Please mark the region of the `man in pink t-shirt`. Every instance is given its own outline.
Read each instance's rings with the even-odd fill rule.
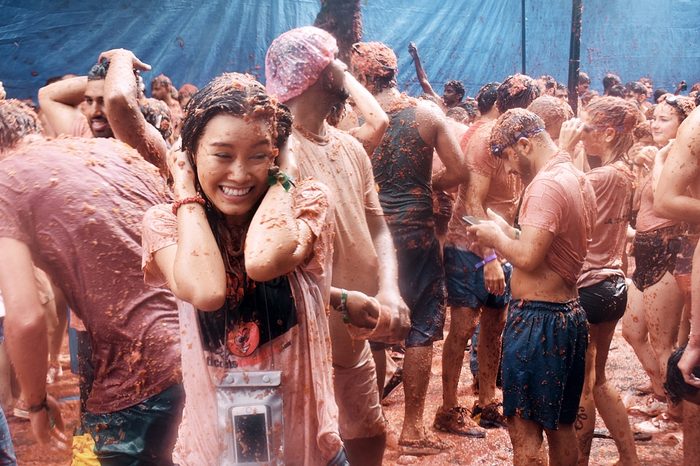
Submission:
[[[45,314],[37,288],[33,263],[42,268],[60,288],[68,304],[84,322],[93,349],[90,362],[94,368],[94,379],[80,421],[98,459],[114,464],[170,464],[184,397],[181,382],[177,307],[170,291],[145,286],[140,268],[140,242],[141,220],[149,206],[169,201],[169,189],[157,170],[126,144],[110,138],[65,138],[42,140],[32,111],[10,102],[0,104],[0,204],[0,286],[7,310],[8,347],[29,413],[33,433],[42,448],[67,448],[60,405],[46,390],[47,355]]]
[[[512,299],[504,336],[503,373],[504,415],[508,417],[509,432],[514,450],[514,464],[541,462],[542,430],[548,437],[550,464],[576,465],[578,452],[574,425],[583,384],[588,333],[586,317],[579,303],[576,282],[585,258],[595,221],[595,194],[588,180],[574,167],[568,154],[560,150],[545,130],[544,122],[533,112],[513,108],[499,117],[491,134],[491,153],[504,159],[507,171],[518,174],[528,186],[524,192],[519,221],[522,230],[515,229],[497,215],[491,214],[493,220],[468,228],[482,247],[492,247],[512,264],[514,269],[511,281]]]

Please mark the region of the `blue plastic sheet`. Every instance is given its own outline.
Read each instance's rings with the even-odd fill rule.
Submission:
[[[144,61],[154,66],[152,72],[143,74],[147,82],[161,72],[170,76],[177,87],[189,81],[200,86],[223,71],[246,71],[264,80],[264,54],[271,40],[287,29],[312,23],[320,7],[318,0],[233,0],[213,2],[199,2],[180,0],[118,0],[109,2],[57,0],[0,0],[0,76],[10,97],[33,98],[47,78],[68,73],[85,74],[103,50],[119,47],[131,49]],[[399,56],[399,86],[413,95],[421,93],[407,48],[409,40],[417,43],[427,73],[436,91],[441,94],[443,83],[451,79],[461,79],[472,96],[484,82],[499,80],[521,69],[521,0],[362,0],[365,40],[381,40],[394,48]],[[656,86],[670,89],[683,78],[690,84],[700,80],[700,2],[692,0],[583,0],[584,6],[580,67],[591,75],[593,88],[600,89],[602,76],[609,70],[619,74],[624,82],[650,75]],[[558,80],[567,80],[571,11],[570,0],[526,0],[526,71],[531,75],[551,74]]]

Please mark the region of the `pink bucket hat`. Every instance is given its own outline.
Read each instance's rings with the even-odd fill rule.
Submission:
[[[324,30],[311,26],[307,26],[287,31],[274,40],[268,49],[265,62],[266,86],[268,94],[274,96],[283,103],[301,94],[316,82],[325,68],[334,60],[338,50],[336,39]]]

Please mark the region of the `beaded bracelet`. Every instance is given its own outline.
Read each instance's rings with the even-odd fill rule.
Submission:
[[[341,297],[340,306],[338,307],[338,311],[342,313],[344,323],[350,323],[349,312],[348,313],[347,302],[348,294],[346,290],[345,289],[341,289]]]
[[[187,204],[196,203],[204,206],[206,202],[205,199],[198,195],[189,197],[173,202],[172,211],[174,215],[177,215],[179,208],[183,205]]]
[[[296,186],[292,178],[282,171],[280,169],[278,166],[272,166],[268,171],[268,185],[271,186],[279,182],[287,193],[291,187],[296,187]]]

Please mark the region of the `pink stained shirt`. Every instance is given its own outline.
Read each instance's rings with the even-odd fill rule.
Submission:
[[[596,220],[596,200],[593,188],[582,172],[575,168],[568,153],[562,151],[550,160],[537,174],[524,193],[520,214],[519,224],[548,231],[555,235],[545,258],[545,263],[569,285],[575,285],[582,268]]]
[[[128,145],[112,138],[60,138],[36,142],[20,147],[0,163],[0,236],[24,242],[31,250],[35,261],[61,288],[69,305],[82,320],[90,335],[95,379],[86,405],[91,413],[109,413],[133,406],[181,381],[177,313],[174,297],[167,289],[145,287],[139,265],[141,254],[141,220],[148,207],[170,200],[169,190],[157,170]]]
[[[460,143],[462,150],[466,157],[470,171],[491,179],[488,193],[485,202],[485,209],[489,208],[505,218],[508,222],[513,223],[522,191],[522,183],[517,175],[507,173],[502,159],[493,156],[490,151],[489,144],[490,133],[495,123],[494,121],[484,122],[478,121],[467,130]],[[481,254],[480,248],[471,245],[472,241],[466,233],[466,224],[461,218],[468,213],[465,205],[468,194],[468,183],[463,183],[459,187],[451,218],[449,222],[446,243],[464,250],[469,250],[478,255]],[[481,139],[478,144],[469,144],[473,136]],[[467,151],[468,147],[474,150]]]
[[[330,263],[332,258],[333,230],[332,220],[333,212],[325,186],[312,180],[300,181],[290,194],[294,197],[294,209],[296,217],[306,222],[316,237],[312,255],[292,273],[288,275],[297,311],[297,324],[285,333],[262,345],[249,358],[237,358],[240,371],[281,370],[284,417],[285,457],[276,459],[282,464],[323,464],[338,451],[342,444],[338,431],[338,414],[333,393],[330,340],[327,319],[330,291]],[[222,369],[209,365],[207,361],[217,361],[217,354],[204,350],[196,310],[188,303],[178,301],[183,375],[186,400],[173,459],[175,463],[185,466],[218,465],[224,442],[217,428],[216,383],[222,376]],[[171,210],[171,203],[150,208],[143,220],[143,252],[142,265],[146,283],[156,287],[165,284],[165,279],[155,263],[154,254],[159,250],[177,243],[177,219]]]
[[[622,269],[622,260],[627,238],[627,231],[631,210],[634,185],[634,176],[625,162],[619,160],[613,163],[594,169],[586,173],[586,177],[592,185],[596,195],[597,219],[591,243],[577,284],[579,288],[590,286],[600,282],[612,276],[624,276]]]

